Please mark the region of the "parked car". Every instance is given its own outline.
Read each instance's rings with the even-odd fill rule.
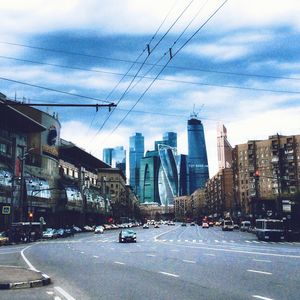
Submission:
[[[76,226],[73,226],[74,233],[78,233],[82,232],[82,229]]]
[[[239,229],[239,225],[238,224],[234,224],[234,229],[238,229],[237,230]]]
[[[102,226],[97,226],[94,231],[95,234],[100,234],[104,233],[104,227]]]
[[[94,229],[90,226],[87,225],[83,227],[84,231],[88,232],[92,232],[93,230]]]
[[[143,229],[149,229],[149,225],[146,223],[143,225]]]
[[[205,222],[202,223],[202,228],[209,228],[209,224]]]
[[[132,231],[134,230],[127,229],[123,229],[119,234],[119,241],[120,243],[127,242],[136,242],[136,232]]]
[[[214,225],[213,221],[211,221],[207,224],[211,227],[215,226]]]
[[[49,228],[45,231],[43,231],[42,238],[45,239],[54,239],[58,238],[58,234],[56,230],[51,228]]]
[[[195,222],[191,222],[190,226],[195,226],[196,225]]]
[[[187,226],[186,223],[183,223],[180,225],[186,227]]]
[[[160,227],[158,223],[157,222],[154,226],[154,228],[159,228]]]
[[[3,245],[5,245],[9,243],[9,239],[6,232],[0,232],[0,246]]]
[[[170,221],[166,224],[170,226],[175,226],[175,223],[172,221]]]

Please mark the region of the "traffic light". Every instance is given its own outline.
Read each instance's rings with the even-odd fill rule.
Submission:
[[[33,212],[28,212],[28,217],[29,221],[32,221],[33,219]]]

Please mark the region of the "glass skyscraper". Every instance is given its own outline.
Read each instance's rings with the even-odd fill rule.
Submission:
[[[129,142],[129,162],[130,180],[130,184],[133,189],[137,195],[140,195],[140,191],[139,187],[140,181],[140,169],[141,159],[143,158],[144,154],[144,136],[140,133],[135,133],[135,135],[130,137]]]
[[[198,118],[196,114],[193,114],[188,121],[187,132],[188,130],[188,161],[189,183],[189,193],[191,194],[198,188],[203,188],[206,182],[209,178],[207,155],[205,139],[204,130],[202,122]]]
[[[109,165],[114,168],[117,168],[121,170],[126,177],[126,151],[123,146],[117,146],[119,147],[111,148],[107,148],[103,149],[103,161]]]
[[[167,132],[163,134],[163,140],[164,144],[169,146],[173,148],[177,148],[177,133],[173,132]]]

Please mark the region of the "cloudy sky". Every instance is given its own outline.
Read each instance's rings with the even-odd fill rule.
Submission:
[[[11,98],[26,99],[32,103],[115,103],[118,107],[111,113],[104,107],[96,113],[94,108],[49,108],[49,113],[58,112],[62,126],[61,137],[71,141],[102,159],[102,148],[124,145],[128,148],[129,136],[140,131],[145,137],[145,148],[151,150],[155,140],[160,140],[164,131],[178,132],[178,147],[180,153],[187,153],[187,121],[192,111],[197,112],[204,125],[211,177],[217,172],[216,128],[218,124],[225,124],[228,131],[228,138],[233,146],[251,139],[264,139],[273,134],[300,134],[300,53],[299,49],[300,33],[300,0],[229,0],[221,7],[223,0],[50,0],[11,0],[0,2],[0,18],[1,22],[0,37],[0,91]],[[57,90],[57,92],[35,87],[31,85]]]

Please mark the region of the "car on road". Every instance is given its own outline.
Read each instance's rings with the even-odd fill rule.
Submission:
[[[256,233],[258,240],[271,241],[280,241],[284,240],[284,229],[283,222],[282,220],[274,219],[256,219],[255,227],[256,229]]]
[[[195,222],[191,222],[190,225],[191,226],[195,226],[196,225]]]
[[[146,223],[143,225],[143,229],[149,229],[149,225]]]
[[[180,225],[186,227],[187,226],[186,223],[183,223]]]
[[[249,221],[243,221],[241,222],[240,231],[244,232],[245,231],[249,231],[249,229],[251,226],[251,222]]]
[[[170,221],[166,224],[169,226],[175,226],[175,223],[172,221]]]
[[[0,246],[3,245],[4,245],[8,244],[9,240],[9,238],[7,236],[6,232],[0,232]]]
[[[94,229],[94,234],[100,234],[104,233],[104,227],[102,226],[96,226],[95,231]]]
[[[202,228],[205,228],[203,229],[208,228],[209,228],[209,224],[205,222],[202,223]]]
[[[222,231],[233,231],[234,227],[234,224],[232,220],[224,220],[222,226]]]
[[[154,228],[159,228],[160,227],[158,223],[157,222],[154,226]]]
[[[213,221],[211,221],[207,224],[211,227],[215,226],[214,225]]]
[[[128,242],[136,242],[136,232],[132,230],[128,229],[124,229],[120,231],[119,236],[119,243]]]

